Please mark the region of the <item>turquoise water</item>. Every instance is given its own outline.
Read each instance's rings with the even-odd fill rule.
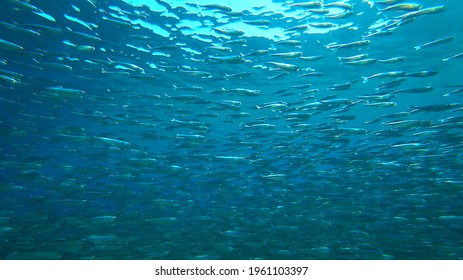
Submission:
[[[311,2],[271,1],[108,1],[88,0],[60,1],[8,0],[0,2],[0,195],[0,259],[463,259],[463,160],[462,156],[463,122],[463,28],[460,1],[422,1],[404,5],[403,1],[387,5],[374,1],[315,1]]]

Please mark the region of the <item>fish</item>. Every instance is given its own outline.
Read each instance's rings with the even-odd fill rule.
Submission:
[[[225,77],[226,79],[241,78],[239,79],[252,75],[252,73],[250,72],[238,72],[240,73],[229,74],[225,73]]]
[[[369,40],[359,40],[361,41],[349,42],[351,43],[337,44],[329,44],[325,46],[326,48],[331,49],[337,49],[335,50],[342,49],[346,49],[363,46],[368,45],[369,45],[371,41]]]
[[[201,4],[200,7],[207,9],[219,10],[220,11],[229,12],[233,10],[228,6],[219,4]]]
[[[420,112],[440,112],[450,110],[458,107],[462,108],[463,104],[455,103],[451,103],[447,104],[437,104],[422,106],[412,106],[410,107]]]
[[[15,77],[13,77],[6,75],[1,75],[0,73],[0,80],[7,83],[14,84],[20,84],[21,82],[21,80]]]
[[[393,5],[401,2],[404,0],[375,0],[373,1],[377,4],[384,5]]]
[[[320,77],[324,75],[324,74],[325,73],[321,72],[311,71],[313,72],[309,72],[302,74],[298,75],[301,77]]]
[[[341,61],[355,61],[359,60],[366,59],[366,57],[369,55],[367,54],[358,54],[360,55],[356,55],[347,57],[339,57],[337,58]]]
[[[204,71],[188,70],[180,70],[180,74],[181,73],[195,77],[207,78],[211,77],[211,73],[209,72]]]
[[[14,24],[12,24],[5,22],[0,21],[0,26],[12,30],[12,31],[22,33],[26,35],[32,35],[37,37],[41,36],[41,33],[37,31],[27,28],[22,27]]]
[[[268,64],[277,68],[281,70],[290,71],[298,71],[299,69],[300,68],[296,65],[284,63],[276,62],[266,62],[266,64]]]
[[[232,49],[230,47],[216,46],[210,46],[205,49],[215,51],[222,52],[232,52]]]
[[[449,57],[447,57],[441,60],[444,62],[457,58],[463,57],[463,53],[460,53],[453,55]]]
[[[240,101],[232,100],[224,100],[216,101],[210,100],[209,102],[213,103],[213,104],[217,105],[222,108],[235,111],[239,111],[241,108],[241,103]],[[239,116],[242,116],[242,114],[239,114]]]
[[[457,93],[463,92],[463,87],[459,88],[458,88],[454,90],[451,92],[445,94],[442,96],[447,97]]]
[[[173,83],[174,90],[178,90],[191,91],[203,91],[203,88],[199,86],[177,86],[174,84]]]
[[[316,56],[300,56],[299,59],[310,61],[317,61],[323,59],[323,56],[319,55],[314,55]]]
[[[341,84],[336,84],[332,85],[327,88],[329,90],[346,90],[350,89],[352,85],[355,81],[350,81],[352,82],[349,82]]]
[[[415,50],[419,50],[425,47],[428,47],[441,44],[452,41],[454,38],[454,36],[451,36],[447,37],[439,39],[426,43],[419,45],[414,47]]]
[[[270,21],[268,20],[245,20],[242,22],[250,25],[265,26],[266,26],[270,25]]]
[[[362,65],[368,65],[373,64],[377,62],[377,59],[363,59],[359,60],[355,60],[351,61],[343,62],[344,65],[351,65],[355,66]]]
[[[417,3],[401,3],[397,4],[388,6],[387,7],[380,10],[380,12],[393,11],[416,11],[421,9],[422,7],[422,5]]]
[[[357,117],[354,115],[330,115],[325,118],[330,118],[334,119],[347,121],[349,120],[353,120]]]
[[[438,71],[434,70],[424,70],[426,71],[411,72],[405,73],[405,77],[427,77],[434,76],[438,74]]]
[[[256,108],[259,109],[270,108],[274,109],[285,108],[287,107],[287,103],[282,101],[277,101],[275,102],[271,102],[265,103],[258,105],[256,105]]]
[[[49,95],[59,96],[66,97],[80,97],[80,99],[84,93],[85,95],[85,91],[77,89],[67,88],[60,86],[48,86],[50,87],[46,87],[40,92]]]
[[[246,43],[247,42],[246,39],[235,39],[233,40],[229,40],[222,43],[222,45],[241,45]]]
[[[240,36],[244,34],[244,31],[243,31],[232,29],[214,28],[212,29],[221,34],[232,36]]]
[[[289,74],[286,72],[282,72],[280,73],[279,73],[273,76],[268,77],[269,80],[277,79],[287,75]],[[275,92],[272,93],[281,93],[287,91],[287,89],[283,89],[285,90],[279,90]]]
[[[249,129],[260,130],[272,130],[276,128],[276,126],[272,124],[266,123],[257,123],[253,124],[245,124],[242,126]]]
[[[243,55],[243,57],[253,56],[264,55],[269,53],[269,50],[256,50],[258,51],[254,51],[247,54]]]
[[[6,50],[16,52],[20,52],[24,51],[24,49],[23,47],[12,42],[7,41],[2,39],[0,39],[0,48]]]
[[[305,2],[289,4],[290,7],[303,8],[314,8],[321,7],[322,5],[322,3],[318,1],[308,1],[310,2]]]
[[[230,56],[208,56],[206,60],[206,63],[219,63],[234,64],[238,64],[246,62],[246,60],[240,55],[234,55]]]
[[[428,15],[444,12],[446,10],[446,6],[444,5],[437,5],[439,6],[428,7],[430,8],[421,9],[407,13],[396,18],[403,20],[405,20],[411,18],[415,18],[419,16]]]
[[[433,90],[433,87],[431,86],[425,86],[427,87],[415,88],[408,88],[395,90],[392,92],[396,94],[399,93],[421,93],[428,92]]]
[[[370,76],[366,77],[362,77],[364,83],[372,79],[377,78],[394,77],[403,77],[407,74],[403,71],[392,71],[390,72],[385,72],[374,74]]]
[[[291,86],[291,88],[300,89],[306,89],[312,86],[313,85],[309,83],[307,84],[295,85]]]
[[[387,59],[377,59],[377,62],[382,63],[393,63],[400,62],[405,60],[405,57],[404,56],[400,56],[398,57],[394,57]]]
[[[294,46],[298,46],[302,44],[302,42],[298,40],[280,40],[282,41],[277,41],[275,44],[276,46],[281,45]]]
[[[260,91],[261,90],[255,90],[240,88],[236,88],[232,89],[226,90],[226,92],[236,93],[236,94],[248,96],[255,96],[259,95]]]
[[[328,15],[324,16],[330,19],[341,19],[346,18],[355,14],[354,13],[352,10],[344,10],[346,11],[334,14],[326,14]]]
[[[397,105],[397,103],[396,102],[384,101],[382,102],[368,102],[364,104],[365,106],[380,107],[396,107]]]
[[[375,32],[369,33],[366,35],[362,36],[364,40],[365,39],[366,39],[377,36],[388,36],[393,34],[392,30],[387,30],[389,29],[382,30],[382,29]]]
[[[301,57],[302,53],[303,52],[290,52],[286,53],[274,53],[270,55],[272,56],[284,58],[294,58]]]
[[[323,7],[332,7],[341,8],[347,10],[351,10],[353,7],[353,5],[346,2],[338,1],[337,2],[323,3]]]
[[[308,27],[308,25],[304,25],[306,24],[302,25],[299,25],[291,27],[285,29],[285,32],[292,31],[297,31],[306,30]]]
[[[431,124],[433,123],[429,121],[415,120],[394,120],[392,121],[384,122],[383,125],[388,126],[398,127],[405,128],[426,127],[433,125]]]
[[[388,101],[395,97],[396,96],[395,93],[379,93],[377,94],[367,95],[365,95],[357,96],[362,99],[378,101]]]
[[[199,143],[204,142],[207,140],[206,136],[197,134],[182,134],[180,133],[175,135],[176,139],[184,140],[193,142],[197,142]]]
[[[405,77],[400,77],[392,81],[384,83],[377,87],[376,90],[378,90],[386,88],[392,88],[398,86],[403,83],[406,79]]]
[[[93,139],[100,141],[111,146],[120,147],[127,147],[131,145],[130,142],[125,141],[117,139],[106,137],[94,136]]]
[[[336,24],[331,22],[312,22],[308,24],[311,26],[317,28],[331,28],[335,26],[336,26]]]

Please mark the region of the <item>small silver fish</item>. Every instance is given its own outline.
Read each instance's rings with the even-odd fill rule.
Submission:
[[[445,43],[453,40],[454,38],[454,36],[450,36],[448,37],[447,37],[439,39],[426,43],[419,45],[414,47],[415,50],[419,50],[425,47],[428,47],[436,45]]]

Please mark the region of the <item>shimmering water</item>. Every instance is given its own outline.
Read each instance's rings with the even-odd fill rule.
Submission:
[[[419,1],[405,5],[403,1],[314,1],[310,2],[274,1],[132,1],[76,0],[70,1],[6,0],[0,2],[0,259],[463,259],[463,114],[463,30],[461,1]]]

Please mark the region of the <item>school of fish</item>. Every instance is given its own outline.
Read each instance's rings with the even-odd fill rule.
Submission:
[[[460,19],[463,12],[460,1],[423,0],[414,2],[398,0],[253,1],[97,0],[5,0],[0,2],[0,157],[0,259],[463,259],[463,26]]]

